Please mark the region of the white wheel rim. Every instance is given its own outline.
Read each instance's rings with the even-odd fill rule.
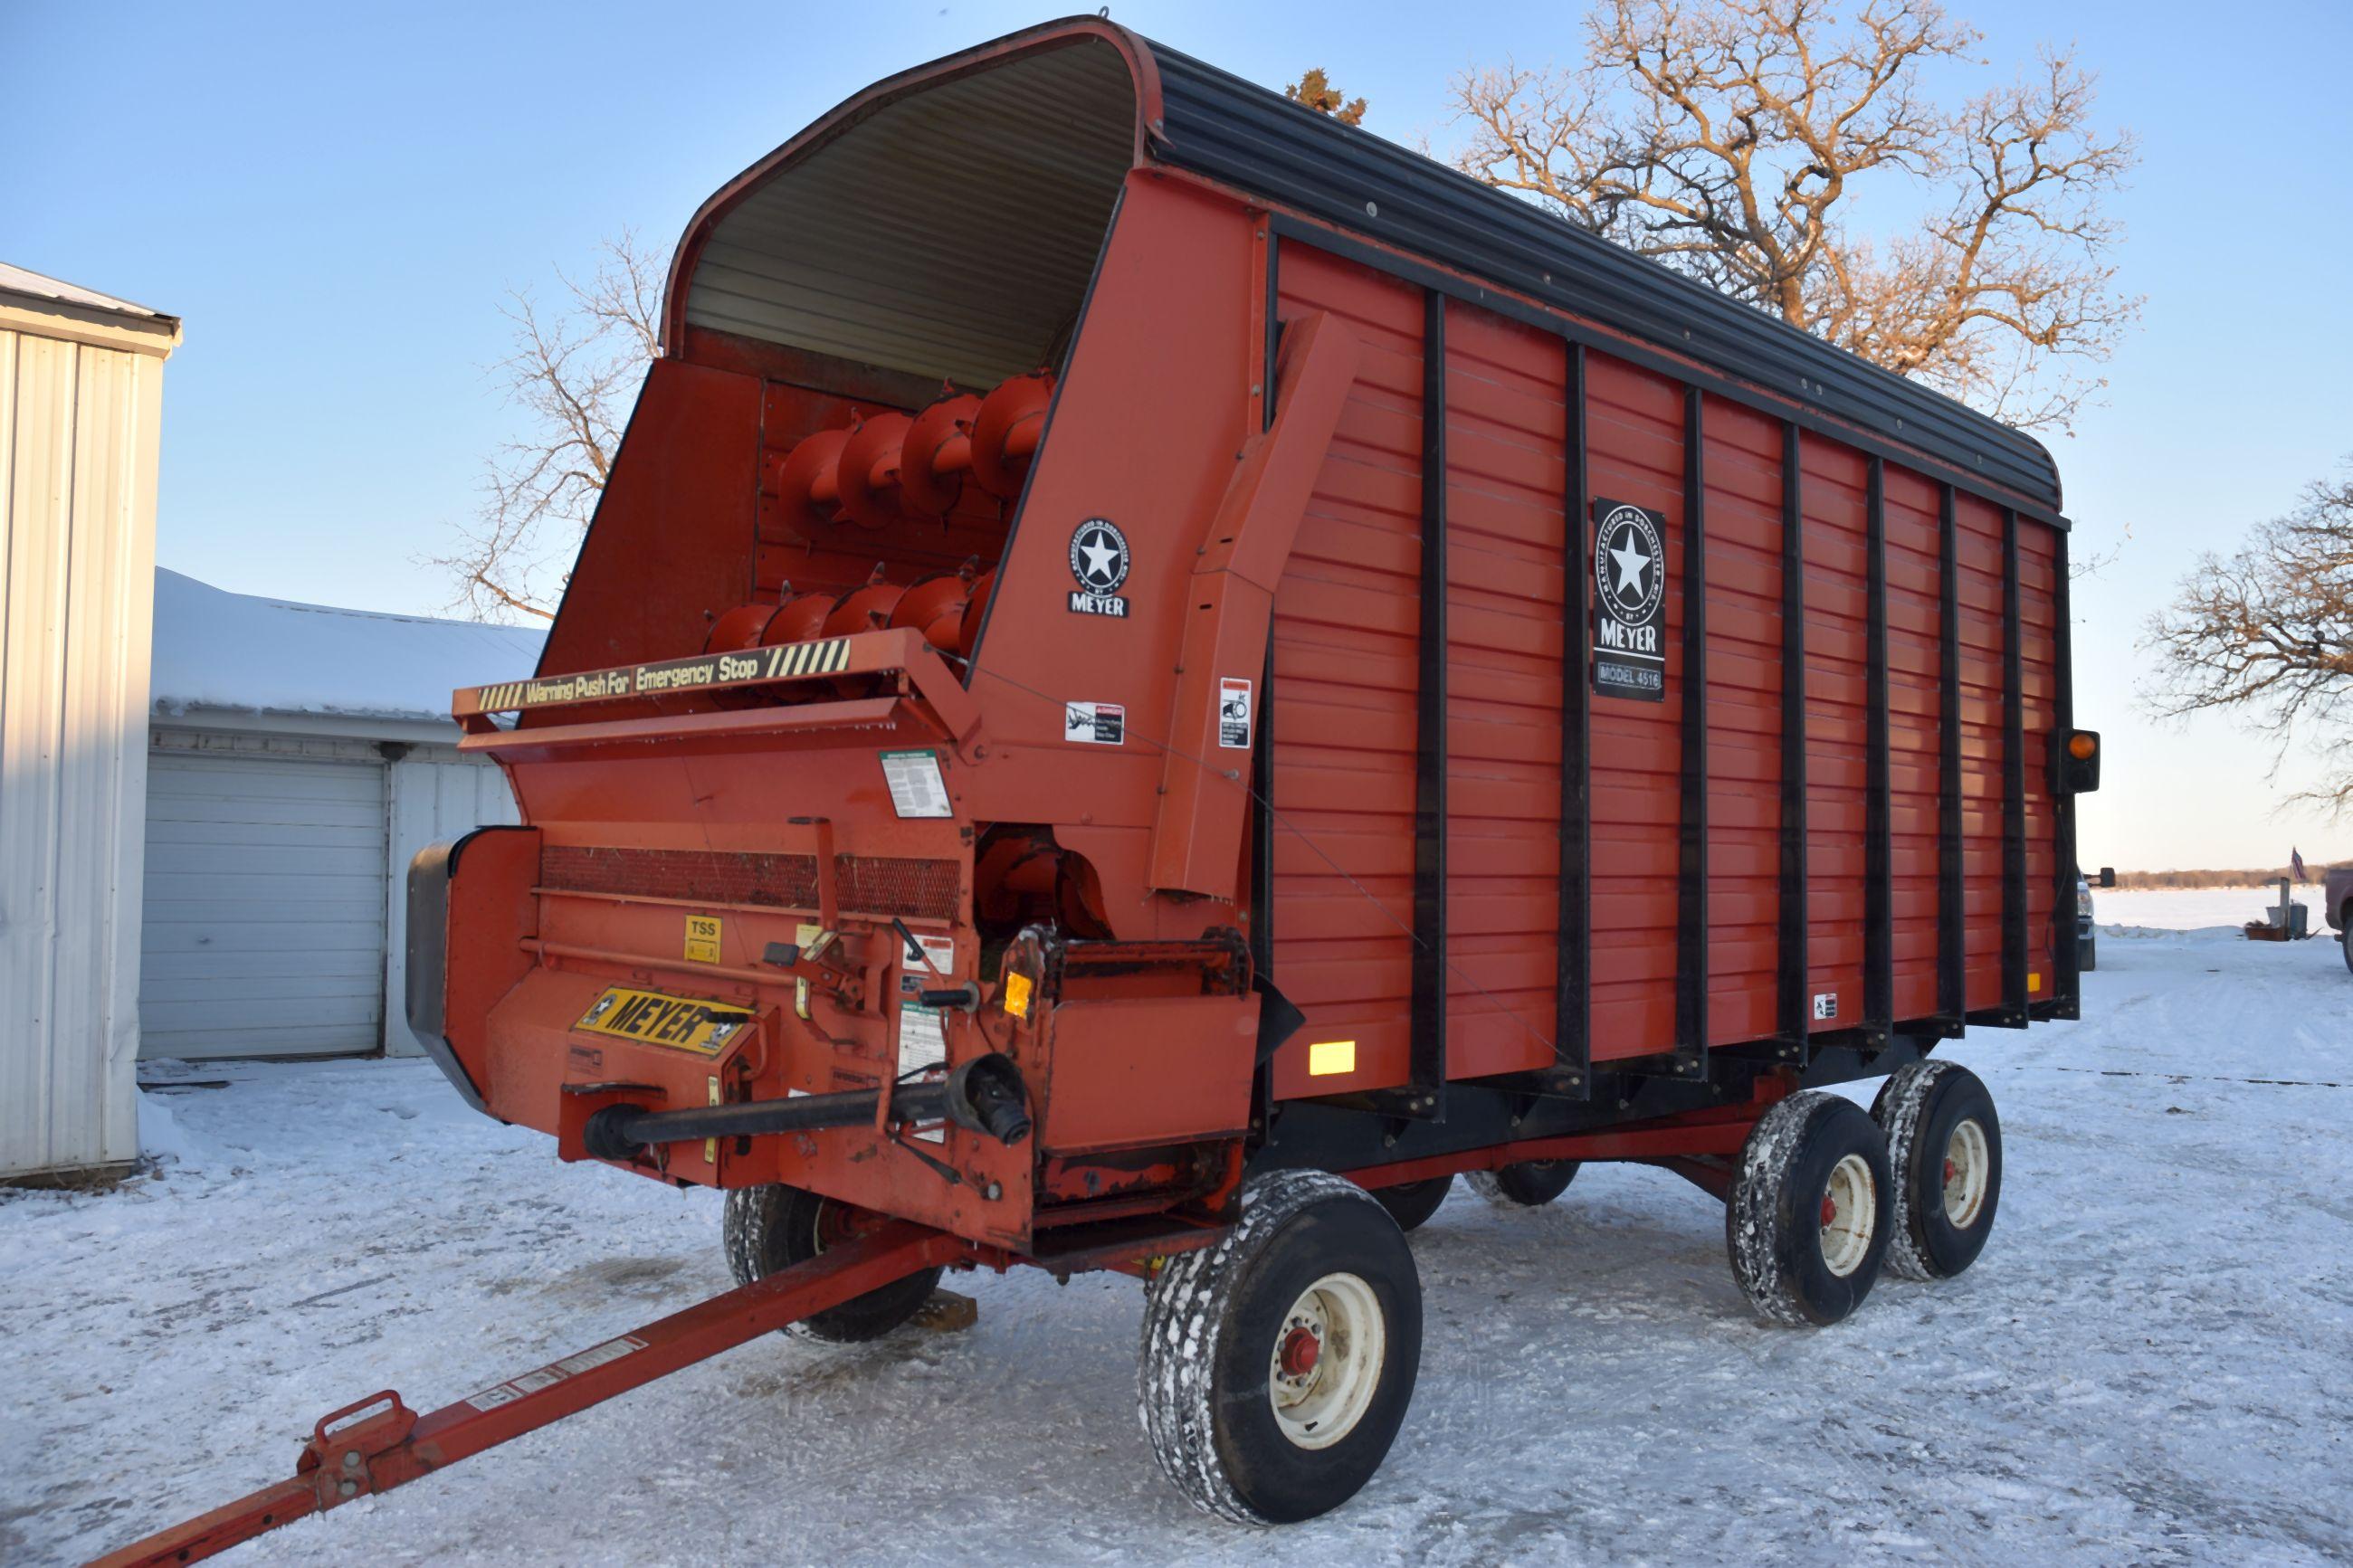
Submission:
[[[1957,1125],[1947,1143],[1943,1164],[1943,1204],[1947,1220],[1957,1228],[1967,1229],[1976,1222],[1982,1209],[1989,1182],[1990,1160],[1989,1141],[1982,1126],[1974,1119],[1966,1119]]]
[[[1290,1443],[1303,1449],[1323,1449],[1345,1438],[1361,1420],[1378,1385],[1386,1354],[1386,1327],[1377,1298],[1367,1282],[1352,1274],[1335,1271],[1312,1283],[1285,1313],[1271,1350],[1269,1395],[1280,1431]]]
[[[1861,1266],[1873,1241],[1876,1218],[1875,1178],[1867,1161],[1861,1154],[1849,1154],[1834,1166],[1822,1199],[1820,1244],[1824,1262],[1832,1276],[1846,1277]]]

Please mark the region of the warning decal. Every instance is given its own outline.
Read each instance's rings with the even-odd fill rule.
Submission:
[[[648,1342],[634,1335],[625,1335],[488,1389],[468,1398],[466,1403],[484,1412],[494,1409],[648,1347]]]
[[[1592,687],[1598,695],[1656,702],[1663,700],[1665,681],[1665,602],[1664,515],[1635,505],[1597,499],[1593,503],[1595,594],[1592,629]]]
[[[944,786],[937,753],[928,750],[886,751],[880,753],[881,765],[896,815],[902,818],[944,818],[952,816],[952,805]]]
[[[1219,683],[1219,744],[1221,749],[1248,749],[1251,743],[1252,707],[1252,689],[1250,680],[1221,677]]]
[[[459,691],[457,708],[463,712],[470,697],[473,711],[488,713],[807,678],[842,672],[849,663],[849,639],[833,638],[542,679],[504,683]]]
[[[1065,703],[1065,739],[1076,742],[1118,745],[1124,744],[1124,708],[1119,704],[1077,701]]]

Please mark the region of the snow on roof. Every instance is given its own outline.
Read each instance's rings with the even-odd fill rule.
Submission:
[[[173,320],[151,309],[0,261],[0,289],[117,314],[164,321]]]
[[[153,688],[155,710],[174,716],[194,709],[448,721],[454,689],[526,677],[534,672],[545,636],[542,630],[322,606],[231,593],[160,567],[156,574]]]

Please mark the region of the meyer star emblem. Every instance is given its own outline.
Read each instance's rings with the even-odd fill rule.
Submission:
[[[1624,542],[1622,547],[1614,547],[1608,552],[1617,563],[1618,578],[1615,593],[1621,597],[1630,595],[1638,600],[1644,595],[1643,573],[1651,563],[1651,558],[1641,553],[1635,531],[1630,529],[1621,537]]]

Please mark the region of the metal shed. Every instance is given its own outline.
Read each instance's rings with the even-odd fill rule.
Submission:
[[[182,340],[177,318],[0,263],[0,1180],[121,1168],[138,1154],[134,1081],[141,865],[151,588],[163,363]]]
[[[496,768],[457,755],[449,691],[484,668],[522,673],[536,660],[542,635],[526,629],[321,606],[226,592],[174,572],[156,573],[154,694],[149,752],[140,1055],[150,1058],[295,1057],[417,1051],[411,1035],[385,1000],[404,987],[404,868],[417,847],[480,825],[515,821],[513,796]]]

